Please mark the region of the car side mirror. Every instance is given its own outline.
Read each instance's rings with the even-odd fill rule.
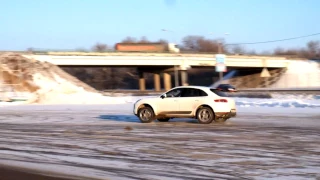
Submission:
[[[164,99],[166,96],[166,94],[163,94],[159,97],[162,99]]]

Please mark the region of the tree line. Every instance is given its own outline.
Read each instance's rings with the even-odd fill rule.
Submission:
[[[272,52],[266,52],[258,53],[254,50],[250,50],[241,45],[229,45],[222,39],[211,39],[201,36],[194,35],[190,35],[183,38],[180,45],[179,43],[178,45],[182,53],[183,52],[217,53],[221,52],[227,54],[253,55],[271,55],[286,56],[290,56],[300,58],[315,59],[320,60],[320,41],[309,41],[304,47],[296,48],[291,48],[287,49],[279,47],[275,48]],[[136,38],[128,36],[121,41],[121,43],[161,43],[165,44],[169,42],[164,39],[160,39],[157,41],[150,41],[144,36],[140,38]],[[92,47],[92,51],[99,52],[114,51],[114,45],[112,46],[102,43],[97,43]],[[220,51],[218,50],[220,45]]]

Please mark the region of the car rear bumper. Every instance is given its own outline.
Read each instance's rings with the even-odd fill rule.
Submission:
[[[216,112],[215,114],[217,118],[228,118],[235,117],[237,114],[236,109],[231,109],[230,112]]]

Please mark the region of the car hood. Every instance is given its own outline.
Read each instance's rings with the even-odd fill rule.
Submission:
[[[135,102],[135,104],[138,103],[146,103],[150,101],[154,102],[156,100],[162,99],[161,98],[157,96],[153,96],[151,97],[145,97],[140,99]]]

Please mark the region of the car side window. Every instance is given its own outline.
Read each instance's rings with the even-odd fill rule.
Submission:
[[[176,88],[178,89],[174,89],[166,93],[166,97],[170,98],[171,97],[180,97],[182,93],[182,89],[180,88]]]
[[[202,90],[198,89],[199,93],[199,96],[208,96],[208,94]]]
[[[199,89],[191,88],[185,88],[183,92],[181,97],[195,97],[208,96],[207,93]]]

